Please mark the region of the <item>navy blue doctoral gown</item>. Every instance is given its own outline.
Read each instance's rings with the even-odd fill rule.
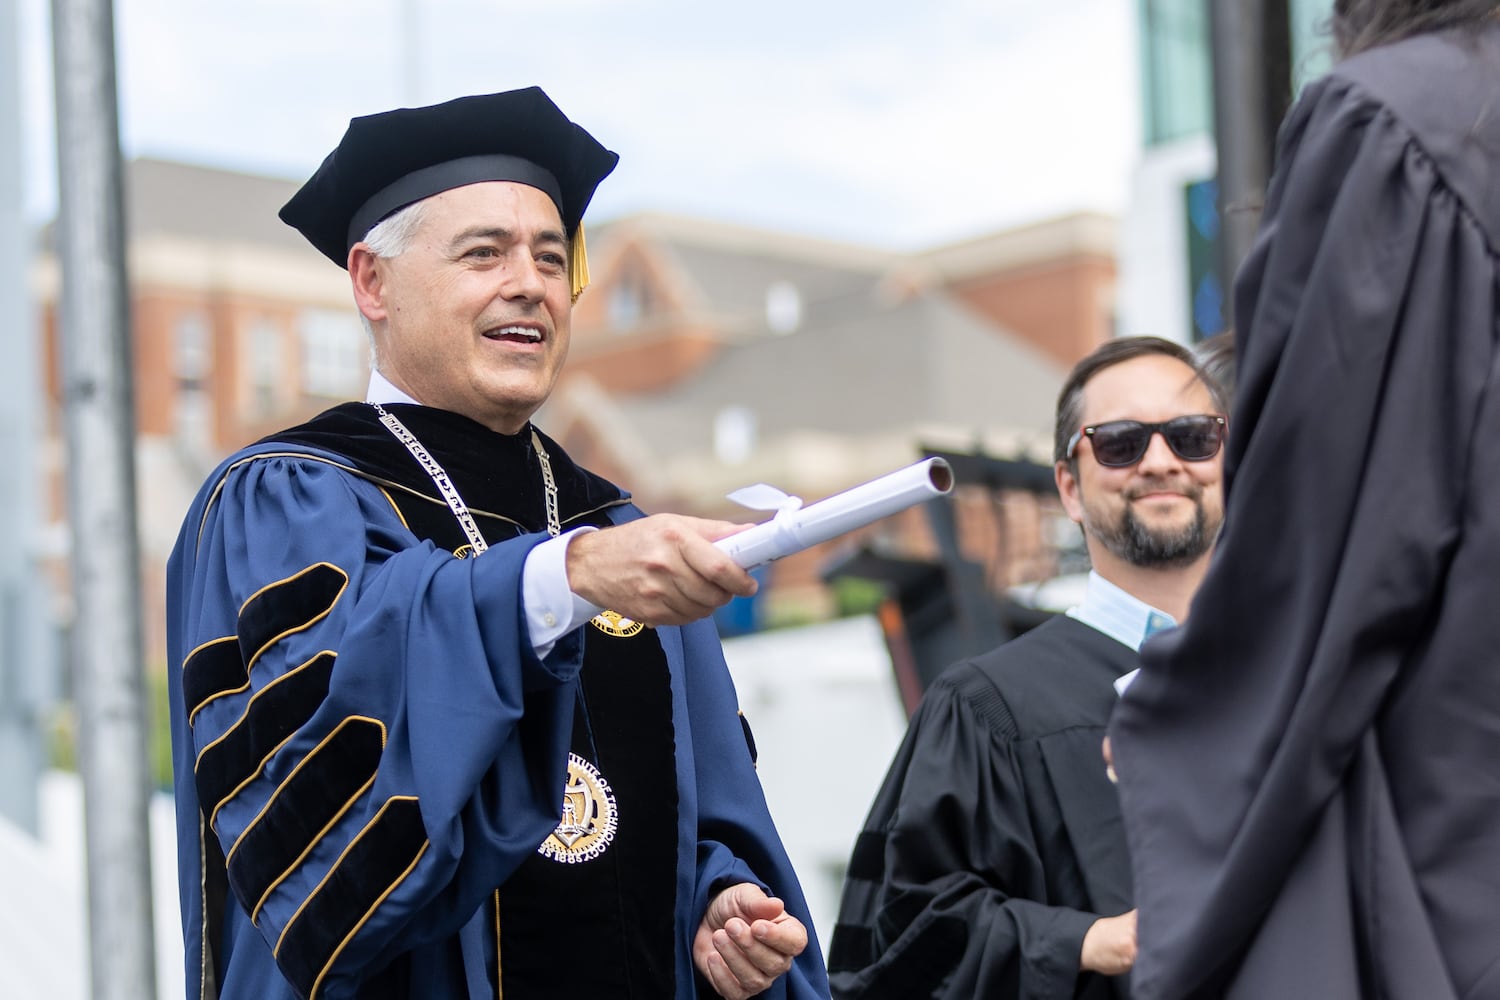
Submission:
[[[168,569],[170,686],[188,996],[246,1000],[388,996],[376,973],[397,954],[409,961],[410,997],[494,997],[483,956],[493,953],[494,917],[484,904],[557,825],[583,642],[575,631],[540,660],[532,650],[518,592],[523,560],[545,534],[522,534],[467,560],[412,535],[384,485],[351,473],[348,458],[265,443],[234,456],[209,480],[190,512]],[[675,915],[677,999],[711,995],[691,966],[691,942],[712,891],[740,880],[762,884],[813,932],[805,903],[767,811],[714,626],[703,622],[658,630],[670,671],[679,802]],[[795,998],[827,996],[818,943],[814,940],[767,996]],[[227,854],[229,874],[254,882],[253,904],[240,900],[209,877]],[[216,963],[202,937],[218,918],[223,921]],[[609,510],[616,523],[642,514],[624,503]],[[579,941],[579,963],[600,942]],[[566,995],[567,969],[559,969],[559,996]],[[205,809],[199,793],[206,787],[216,800]]]

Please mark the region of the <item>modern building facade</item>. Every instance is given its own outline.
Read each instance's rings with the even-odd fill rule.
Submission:
[[[1193,343],[1222,330],[1230,281],[1219,273],[1217,244],[1221,206],[1217,190],[1209,4],[1217,0],[1137,0],[1143,136],[1140,159],[1132,177],[1130,204],[1121,223],[1120,332],[1127,335],[1152,334]],[[1332,0],[1279,0],[1286,3],[1291,30],[1293,90],[1324,72],[1331,62],[1329,43],[1324,26],[1332,7]],[[1232,206],[1231,211],[1254,211],[1254,206]]]

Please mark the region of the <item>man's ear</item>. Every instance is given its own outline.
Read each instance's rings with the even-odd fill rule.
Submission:
[[[1069,518],[1076,523],[1081,524],[1083,519],[1083,505],[1076,471],[1070,461],[1062,460],[1054,464],[1054,477],[1059,497]]]
[[[380,260],[370,250],[367,245],[361,242],[354,245],[350,250],[347,265],[352,285],[355,302],[361,313],[372,322],[383,320],[387,317],[387,308],[384,299],[384,269]]]

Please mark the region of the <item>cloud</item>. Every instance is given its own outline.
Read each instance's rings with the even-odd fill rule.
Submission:
[[[1075,208],[1120,208],[1137,140],[1132,7],[1117,0],[1062,0],[1054,5],[1014,0],[934,0],[925,4],[876,0],[857,5],[781,0],[731,6],[676,0],[571,0],[527,7],[491,0],[265,0],[253,5],[206,4],[187,0],[116,0],[125,149],[296,176],[311,171],[353,116],[404,104],[538,83],[570,114],[623,154],[622,165],[595,202],[595,217],[649,208],[759,224],[886,246],[924,245]],[[34,12],[45,0],[22,0]]]

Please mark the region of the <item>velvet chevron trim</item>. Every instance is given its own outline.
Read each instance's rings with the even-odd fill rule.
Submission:
[[[323,880],[316,886],[284,927],[273,952],[284,975],[303,997],[314,1000],[336,959],[389,896],[411,874],[429,846],[416,797],[397,796],[387,800],[374,817],[341,854]]]
[[[240,609],[237,628],[242,656],[249,672],[266,649],[285,636],[305,630],[328,615],[342,595],[349,582],[348,573],[334,565],[320,561],[287,578],[267,585],[248,598]]]
[[[198,712],[218,698],[244,692],[250,688],[250,672],[259,656],[279,639],[307,628],[326,617],[346,589],[349,577],[342,569],[327,563],[316,563],[290,577],[263,587],[245,602],[238,615],[237,636],[220,637],[198,646],[184,659],[182,682],[189,726],[194,726]]]
[[[298,763],[230,849],[227,862],[230,884],[254,923],[271,892],[295,870],[373,784],[385,742],[385,726],[377,720],[357,716],[345,719]]]
[[[185,659],[182,668],[182,688],[189,726],[193,726],[198,711],[215,698],[247,689],[249,685],[248,674],[236,635],[230,635],[209,641],[191,651]]]
[[[758,752],[754,736],[747,718],[741,710],[738,716],[752,764],[754,766],[758,765]]]
[[[223,853],[219,840],[206,830],[206,822],[200,811],[198,829],[201,914],[199,947],[200,983],[198,1000],[217,1000],[224,973],[223,943],[221,935],[228,892]]]
[[[503,937],[501,923],[501,894],[498,888],[492,893],[495,942],[495,978],[497,993],[497,1000],[504,1000]]]
[[[215,822],[219,808],[261,773],[267,761],[297,730],[308,722],[326,698],[336,653],[326,650],[275,679],[251,696],[239,720],[199,753],[194,770],[201,808],[206,810],[210,827],[216,829]]]
[[[871,831],[865,831],[858,834],[846,873],[846,879],[878,884],[883,881],[885,873],[885,852],[888,838],[885,834]]]
[[[842,923],[836,923],[828,958],[828,970],[832,972],[859,970],[865,966],[876,952],[876,945],[873,931],[868,927]]]

